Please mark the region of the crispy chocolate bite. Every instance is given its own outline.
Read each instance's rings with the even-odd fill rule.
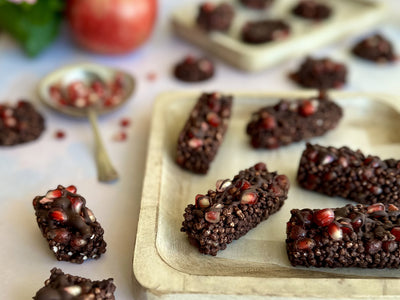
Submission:
[[[359,42],[353,47],[352,52],[353,54],[362,59],[371,61],[377,63],[389,63],[393,62],[397,59],[394,48],[391,42],[381,34],[375,34],[364,39]]]
[[[293,266],[338,268],[340,267],[375,268],[399,268],[400,264],[400,212],[397,206],[390,205],[386,208],[381,202],[368,206],[359,204],[355,206],[350,204],[340,208],[310,209],[291,209],[291,217],[287,225],[287,232],[286,247],[289,260]]]
[[[45,121],[41,114],[35,110],[34,106],[29,101],[21,100],[14,105],[4,104],[0,104],[0,146],[11,146],[28,142],[33,141],[39,138],[45,128]]]
[[[106,251],[106,243],[103,239],[103,235],[104,231],[91,210],[86,207],[86,201],[83,197],[76,193],[76,187],[72,185],[65,188],[60,185],[56,189],[50,190],[43,196],[34,197],[33,204],[38,225],[42,234],[46,239],[51,250],[59,261],[67,261],[79,264],[90,258],[97,259]]]
[[[219,250],[224,250],[229,243],[243,236],[250,230],[279,210],[284,203],[290,186],[289,179],[284,175],[279,175],[275,172],[269,172],[265,164],[261,162],[245,170],[241,171],[231,180],[217,180],[215,190],[210,190],[205,194],[198,194],[195,198],[195,204],[189,204],[185,210],[181,231],[186,232],[188,236],[190,243],[197,247],[201,253],[215,256]]]
[[[262,108],[258,111],[253,113],[252,118],[247,126],[247,133],[250,137],[250,143],[255,148],[262,148],[273,149],[303,140],[323,135],[336,127],[343,115],[341,107],[329,99],[326,94],[321,92],[319,96],[305,99],[301,99],[290,101],[286,100],[282,100],[275,105]]]
[[[332,13],[332,9],[327,5],[313,0],[302,0],[298,2],[298,4],[292,9],[292,13],[297,16],[302,18],[311,20],[318,21],[324,20],[330,17]]]
[[[245,43],[254,44],[261,44],[273,41],[281,40],[287,38],[290,33],[290,26],[285,22],[281,20],[262,20],[260,21],[248,22],[243,26],[241,34],[242,39]]]
[[[360,150],[354,151],[347,147],[336,148],[317,145],[307,144],[306,148],[303,152],[301,157],[297,176],[297,180],[300,186],[306,189],[318,192],[333,197],[340,197],[365,204],[383,203],[386,205],[393,204],[400,207],[400,160],[390,159],[383,160],[376,156],[368,155],[364,155]]]
[[[192,110],[188,119],[184,127],[179,136],[178,141],[176,159],[177,164],[183,168],[192,172],[202,174],[207,173],[210,165],[217,153],[219,148],[223,141],[225,133],[227,129],[231,113],[232,101],[232,96],[227,96],[216,93],[203,93]]]
[[[51,271],[51,277],[45,281],[45,286],[40,289],[33,298],[35,300],[98,300],[115,300],[114,293],[116,288],[111,277],[107,280],[95,281],[85,278],[63,273],[61,269],[53,268]]]
[[[197,59],[191,56],[186,56],[184,60],[180,62],[175,66],[174,71],[174,76],[179,80],[187,82],[197,82],[204,81],[213,77],[214,73],[214,66],[213,62],[209,59],[204,57]]]
[[[201,4],[199,8],[198,14],[196,20],[197,25],[202,29],[208,32],[211,31],[220,31],[224,32],[229,30],[230,27],[235,14],[232,5],[224,2],[220,4],[217,4],[209,2],[204,2],[206,3]]]
[[[347,73],[347,69],[345,65],[341,63],[332,60],[328,58],[324,58],[316,59],[308,57],[302,63],[297,71],[288,75],[294,81],[300,85],[307,88],[327,89],[334,88],[341,88],[346,82]]]
[[[257,9],[261,10],[262,9],[266,9],[270,7],[274,1],[275,0],[240,0],[240,3],[246,7],[249,8],[253,9]]]

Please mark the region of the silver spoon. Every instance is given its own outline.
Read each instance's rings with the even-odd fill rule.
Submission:
[[[94,135],[95,143],[95,158],[98,175],[98,180],[102,182],[110,182],[118,179],[118,174],[111,162],[103,143],[98,126],[97,117],[112,111],[118,108],[126,102],[131,96],[135,88],[135,81],[133,77],[125,72],[111,68],[95,64],[81,64],[64,67],[51,73],[42,79],[39,84],[38,89],[39,96],[43,103],[55,110],[62,113],[73,117],[84,118],[89,118]],[[111,106],[104,106],[96,104],[86,106],[81,108],[67,105],[62,105],[53,99],[50,95],[50,87],[55,84],[59,84],[61,88],[60,91],[65,94],[65,87],[72,82],[79,81],[88,84],[94,81],[105,83],[114,78],[117,74],[122,77],[123,87],[124,92],[122,94],[121,101]]]

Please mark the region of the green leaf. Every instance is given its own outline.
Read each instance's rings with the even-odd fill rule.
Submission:
[[[9,33],[18,41],[29,56],[36,56],[50,44],[58,34],[64,6],[64,0],[38,0],[36,4],[32,5],[26,3],[18,4],[6,2],[4,0],[0,0],[0,27]]]

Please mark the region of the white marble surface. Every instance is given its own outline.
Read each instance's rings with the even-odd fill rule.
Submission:
[[[65,29],[53,45],[35,60],[27,58],[10,38],[0,34],[0,101],[14,102],[21,98],[31,99],[45,116],[47,129],[37,142],[10,148],[0,148],[0,230],[1,246],[0,299],[17,300],[31,298],[42,285],[52,267],[58,267],[69,273],[96,279],[113,277],[117,286],[116,299],[145,299],[146,295],[132,274],[132,260],[140,202],[152,105],[154,99],[160,92],[182,89],[211,90],[283,90],[297,88],[286,79],[287,72],[296,67],[299,61],[290,61],[268,70],[254,74],[246,74],[216,60],[217,75],[206,83],[192,84],[179,83],[171,75],[171,69],[175,62],[190,53],[198,54],[203,52],[174,37],[170,31],[168,17],[171,11],[183,2],[176,0],[160,1],[160,13],[155,32],[147,44],[134,53],[118,57],[105,57],[88,53],[76,47]],[[138,87],[136,93],[124,108],[100,119],[100,126],[107,149],[121,176],[120,180],[113,184],[104,184],[97,182],[93,155],[93,140],[88,122],[71,119],[54,113],[40,104],[35,92],[37,84],[41,77],[60,66],[71,63],[88,61],[95,62],[122,68],[138,78]],[[108,243],[108,250],[101,259],[78,265],[57,261],[49,250],[37,227],[31,202],[35,195],[42,195],[59,184],[67,185],[72,184],[78,186],[78,192],[86,198],[88,207],[92,209],[105,230],[105,238]],[[374,67],[356,62],[347,55],[347,50],[354,40],[350,39],[317,52],[331,55],[350,63],[350,81],[346,90],[379,91],[400,94],[400,87],[398,83],[400,65],[388,68]],[[399,0],[386,0],[391,6],[387,20],[390,25],[383,25],[383,30],[394,40],[400,52],[400,23],[396,24],[400,9]],[[123,117],[131,117],[132,124],[128,131],[128,141],[120,143],[113,141],[112,136],[120,129],[118,122]],[[58,129],[64,130],[68,136],[63,140],[56,140],[53,133]],[[156,81],[146,80],[149,72],[157,73]],[[161,297],[167,299],[187,299],[187,295]],[[390,74],[397,77],[382,78],[382,74]],[[204,299],[201,295],[195,299]]]

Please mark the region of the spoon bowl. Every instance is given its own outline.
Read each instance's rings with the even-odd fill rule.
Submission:
[[[58,112],[70,116],[80,118],[88,118],[91,124],[95,140],[95,157],[98,174],[98,180],[102,182],[110,182],[118,179],[118,175],[110,160],[103,143],[98,126],[97,116],[109,113],[119,108],[129,100],[135,89],[135,79],[127,73],[122,71],[100,65],[87,63],[87,64],[72,65],[57,70],[44,77],[40,82],[38,88],[39,97],[43,103]]]

